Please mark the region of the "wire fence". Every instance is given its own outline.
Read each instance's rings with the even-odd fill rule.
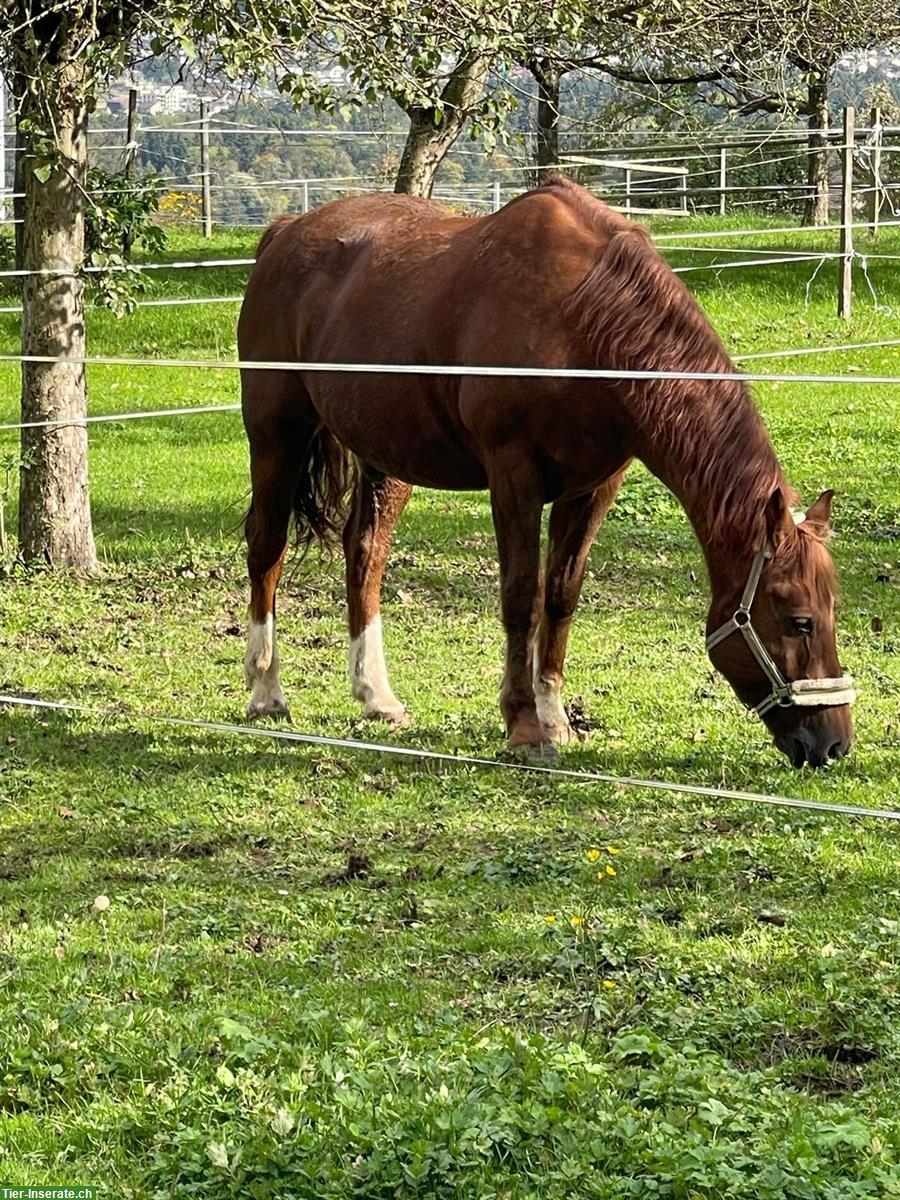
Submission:
[[[575,783],[644,790],[815,812],[828,815],[900,821],[900,811],[702,785],[573,769],[523,761],[494,759],[435,751],[422,748],[310,733],[268,726],[236,724],[153,713],[110,711],[71,701],[55,701],[0,692],[0,711],[4,706],[89,716],[96,723],[126,721],[130,724],[146,724],[185,730],[195,730],[239,738],[264,739],[292,744],[372,754],[409,761],[441,764],[449,766],[564,780]]]
[[[159,171],[172,188],[202,195],[205,179],[214,223],[230,226],[266,224],[275,214],[296,201],[305,208],[329,198],[334,190],[391,188],[390,176],[364,169],[356,172],[309,173],[303,177],[259,172],[256,163],[294,141],[336,146],[345,141],[356,147],[395,145],[407,135],[405,129],[363,130],[302,128],[214,116],[173,122],[143,120],[133,128],[111,124],[90,129],[92,156],[107,167],[119,167],[127,145],[134,169]],[[586,144],[578,131],[562,132],[563,158],[609,200],[629,210],[665,208],[671,200],[673,211],[704,211],[736,202],[794,210],[811,192],[805,176],[805,160],[820,149],[799,143],[809,140],[809,130],[783,127],[741,131],[703,130],[668,133],[664,131],[625,131],[598,144],[596,137]],[[478,149],[455,146],[449,160],[480,176],[437,187],[437,197],[476,211],[489,211],[496,203],[498,182],[508,199],[506,178],[516,174],[520,179],[511,192],[528,186],[540,169],[530,162],[532,137],[523,133],[519,150],[512,144],[490,160]],[[254,155],[204,163],[201,159],[201,135],[228,152],[228,144],[242,138],[253,147]],[[658,175],[627,183],[627,173],[649,165],[664,169],[675,163],[683,165],[689,195],[684,204],[684,188]],[[571,164],[573,155],[607,159],[603,171]],[[890,136],[893,126],[860,127],[859,136]],[[840,134],[828,132],[826,139],[832,157],[841,150]],[[754,177],[735,184],[734,177],[748,172]],[[14,151],[13,138],[7,138],[7,150]],[[122,135],[121,146],[111,139]],[[633,163],[622,156],[638,156]]]
[[[448,364],[335,362],[283,360],[262,361],[256,360],[109,356],[71,356],[0,354],[0,363],[155,369],[271,371],[324,374],[435,377],[491,379],[490,378],[596,380],[613,382],[665,380],[855,386],[866,385],[893,386],[900,384],[900,375],[823,373],[816,374],[739,371],[646,370],[617,368],[553,368],[518,366]],[[224,404],[126,412],[72,416],[0,424],[0,433],[42,428],[50,430],[145,419],[240,411],[240,403]],[[756,357],[789,357],[806,352],[825,353],[840,347],[800,348],[742,356],[746,362]],[[872,348],[900,344],[900,338],[855,344],[855,348]]]

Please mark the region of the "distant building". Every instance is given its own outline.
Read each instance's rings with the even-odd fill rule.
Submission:
[[[180,84],[175,84],[165,89],[157,87],[152,89],[152,97],[148,110],[150,114],[171,116],[197,110],[199,103],[199,98]]]

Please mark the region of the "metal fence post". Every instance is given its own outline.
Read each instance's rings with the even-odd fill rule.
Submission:
[[[134,87],[128,90],[128,104],[126,124],[125,146],[123,152],[123,175],[126,180],[131,178],[133,165],[137,151],[135,140],[135,130],[137,106],[137,91]],[[130,256],[133,240],[132,228],[128,227],[123,231],[123,254],[126,259]]]
[[[625,213],[629,214],[631,211],[632,195],[631,191],[632,183],[632,172],[630,168],[624,167],[624,185],[625,189],[624,208]]]
[[[211,184],[209,161],[209,120],[207,102],[201,98],[200,105],[200,159],[202,191],[201,196],[201,211],[203,236],[209,239],[212,235]]]
[[[843,139],[841,157],[842,168],[841,191],[841,217],[840,252],[842,256],[839,277],[838,304],[838,316],[849,320],[852,305],[853,213],[852,205],[853,193],[853,155],[855,132],[855,108],[847,105],[843,111]]]
[[[501,187],[500,182],[495,180],[492,186],[492,203],[493,211],[496,212],[501,208]]]
[[[0,73],[0,221],[5,222],[7,218],[6,155],[6,117],[7,113],[6,94],[6,87],[4,77]]]
[[[880,107],[872,107],[870,115],[870,158],[869,189],[867,195],[867,219],[869,236],[877,237],[882,200],[881,183],[882,134],[881,113]]]
[[[725,215],[726,211],[727,164],[727,148],[721,145],[719,153],[719,211],[720,215]]]

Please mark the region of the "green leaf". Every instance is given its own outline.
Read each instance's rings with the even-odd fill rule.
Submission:
[[[243,1041],[253,1041],[254,1035],[250,1029],[244,1025],[224,1016],[219,1023],[219,1032],[222,1037],[228,1038],[232,1038]]]
[[[231,1088],[235,1082],[235,1077],[232,1072],[225,1064],[221,1064],[216,1071],[216,1078],[225,1086]]]

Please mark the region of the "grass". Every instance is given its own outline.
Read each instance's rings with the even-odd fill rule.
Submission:
[[[843,1198],[900,1196],[900,876],[895,825],[553,780],[425,765],[167,728],[128,714],[156,712],[229,721],[241,718],[244,584],[238,529],[246,490],[246,451],[234,414],[107,425],[91,429],[94,515],[104,573],[89,581],[6,565],[0,596],[3,689],[93,703],[107,718],[7,710],[0,717],[0,1184],[92,1183],[107,1197],[503,1197]],[[792,773],[710,670],[701,648],[705,594],[700,556],[680,508],[646,472],[635,470],[594,551],[571,649],[568,689],[591,723],[591,743],[566,751],[566,765],[896,808],[900,717],[900,395],[892,388],[770,384],[755,391],[791,479],[808,497],[836,486],[842,656],[861,685],[855,754],[823,773]],[[386,641],[396,687],[415,715],[402,743],[491,756],[500,747],[497,568],[485,496],[418,492],[400,527],[385,595]],[[833,317],[836,265],[825,263],[803,297],[815,263],[686,276],[730,347],[743,352],[895,337],[900,290],[894,263],[870,262],[879,308],[860,283],[851,323]],[[299,729],[366,735],[345,689],[341,564],[306,561],[283,588],[281,642],[285,682]],[[89,316],[90,345],[97,354],[229,356],[234,350],[234,308],[224,305]],[[90,407],[100,413],[235,399],[234,372],[95,368]],[[244,271],[154,273],[153,295],[238,294]],[[898,348],[801,359],[803,371],[898,373]],[[255,238],[231,233],[201,247],[176,234],[170,256],[246,256]],[[834,235],[765,235],[763,220],[754,246],[833,248]],[[0,375],[0,417],[16,419],[16,370]],[[2,316],[0,339],[15,352],[18,318]],[[900,236],[884,231],[877,251],[900,254]]]

